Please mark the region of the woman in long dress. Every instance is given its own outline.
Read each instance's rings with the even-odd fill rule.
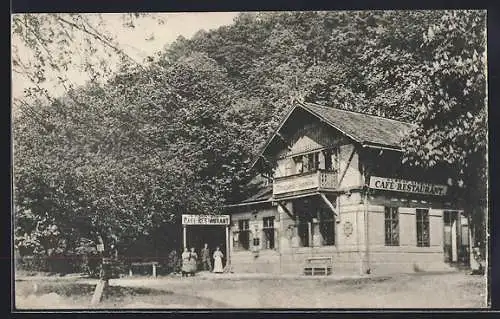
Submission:
[[[189,258],[189,269],[190,269],[189,273],[193,276],[197,270],[198,256],[194,248],[191,248],[191,250]]]
[[[216,250],[213,255],[214,261],[214,268],[213,272],[216,273],[222,273],[223,271],[222,259],[224,256],[220,250],[219,246],[218,248],[217,246]]]
[[[183,252],[181,256],[182,260],[182,266],[181,270],[182,274],[182,277],[187,276],[187,275],[190,271],[190,266],[189,262],[190,256],[190,252],[189,252],[187,247],[185,247]]]

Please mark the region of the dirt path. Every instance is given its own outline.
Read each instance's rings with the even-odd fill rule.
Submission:
[[[469,275],[459,272],[454,273],[397,275],[392,277],[343,278],[325,277],[318,278],[304,277],[281,277],[263,276],[259,277],[241,276],[214,277],[208,276],[198,276],[191,278],[161,277],[157,279],[144,279],[139,278],[110,280],[110,285],[115,288],[124,287],[136,289],[148,289],[152,291],[140,293],[123,293],[112,301],[105,302],[98,307],[111,308],[162,308],[166,309],[179,308],[476,308],[485,307],[485,281],[483,277]],[[93,281],[78,280],[79,284],[91,285]]]
[[[453,308],[484,307],[484,285],[478,284],[474,278],[465,278],[459,275],[442,275],[440,276],[401,276],[392,280],[352,282],[339,283],[315,281],[301,282],[271,282],[261,281],[254,283],[249,287],[243,283],[232,283],[230,287],[218,285],[216,292],[201,291],[198,295],[212,298],[219,301],[223,300],[235,307],[266,308],[284,307],[289,308],[410,308]]]
[[[483,277],[471,276],[458,271],[454,273],[399,275],[392,277],[352,278],[337,280],[330,278],[261,278],[257,279],[245,278],[233,278],[225,280],[221,278],[197,278],[146,280],[122,280],[115,283],[120,285],[137,286],[145,285],[157,289],[169,289],[176,293],[200,297],[227,304],[235,308],[413,308],[452,308],[485,307],[485,290],[486,284]]]

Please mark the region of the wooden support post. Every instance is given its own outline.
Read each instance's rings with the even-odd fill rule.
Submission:
[[[309,243],[308,243],[310,247],[313,247],[312,229],[312,225],[311,222],[308,222],[308,239]]]
[[[157,267],[155,263],[153,263],[152,266],[152,275],[153,277],[157,277]]]
[[[277,203],[288,216],[292,219],[296,218],[295,217],[294,214],[291,213],[286,206],[286,204],[282,202],[277,202]]]
[[[133,275],[132,266],[130,266],[129,271],[129,276],[132,277]]]
[[[341,174],[337,184],[337,189],[339,188],[345,176],[353,158],[355,154],[356,150],[354,147],[353,149],[348,160],[346,165],[344,169],[343,170],[342,174]]]
[[[458,262],[458,227],[459,223],[458,216],[459,216],[457,212],[454,212],[453,215],[451,232],[452,240],[451,238],[452,250],[452,262]]]
[[[226,237],[226,266],[230,265],[230,249],[229,232],[229,225],[226,225],[225,229]]]
[[[332,211],[334,215],[338,218],[338,214],[334,205],[328,199],[324,193],[320,193],[320,196],[327,205]]]

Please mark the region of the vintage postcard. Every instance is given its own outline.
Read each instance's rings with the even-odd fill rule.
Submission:
[[[488,144],[486,10],[366,10],[360,11],[219,12],[87,14],[38,13],[12,14],[12,62],[13,236],[15,272],[13,310],[142,310],[203,309],[488,308]]]

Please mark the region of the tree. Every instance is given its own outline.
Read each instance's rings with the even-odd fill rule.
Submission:
[[[102,14],[83,14],[79,13],[61,14],[53,13],[49,14],[16,14],[12,16],[12,63],[14,103],[14,117],[20,112],[36,113],[37,109],[31,107],[41,99],[50,102],[86,81],[103,83],[121,62],[127,62],[140,65],[145,61],[140,61],[126,52],[118,42],[114,33],[109,25],[107,16]],[[159,16],[133,13],[135,14],[119,14],[118,19],[122,24],[123,29],[132,31],[139,20],[155,20],[161,25],[165,21]]]
[[[432,167],[445,162],[453,168],[452,185],[459,186],[462,190],[458,195],[464,202],[471,217],[474,240],[474,245],[478,242],[484,248],[486,238],[484,233],[487,210],[487,130],[486,95],[486,26],[485,12],[477,11],[453,11],[444,13],[436,23],[430,25],[423,35],[422,45],[432,57],[423,64],[416,99],[419,104],[417,119],[418,126],[405,142],[406,160],[415,165],[426,167]]]
[[[151,233],[159,224],[175,222],[183,211],[205,212],[219,207],[223,196],[235,191],[229,175],[245,176],[236,169],[245,155],[244,143],[235,144],[228,142],[238,134],[237,126],[225,128],[219,126],[224,109],[215,109],[230,102],[227,92],[217,77],[222,73],[208,67],[198,72],[195,67],[203,66],[207,61],[196,57],[176,64],[144,66],[138,63],[112,42],[112,37],[104,35],[85,15],[27,15],[14,17],[14,32],[34,53],[34,64],[28,65],[17,55],[13,61],[14,71],[25,74],[34,86],[25,93],[30,100],[19,99],[20,112],[14,120],[16,246],[32,253],[41,253],[37,248],[44,248],[45,254],[64,253],[76,248],[82,238],[90,238],[95,244],[104,243],[104,256],[110,256],[112,244],[118,242],[124,247],[141,235]],[[81,66],[90,74],[90,82],[84,88],[72,86],[66,73],[72,62],[66,58],[79,50],[83,51],[84,59]],[[42,85],[54,71],[67,92],[63,98],[56,99]],[[109,61],[115,53],[121,61],[121,73],[106,83]],[[75,36],[72,31],[83,33],[83,47],[73,47]],[[219,169],[220,174],[201,177],[203,170]],[[103,57],[96,53],[99,47],[108,53]],[[202,89],[196,96],[192,94],[195,87]],[[197,150],[190,146],[201,146]]]
[[[15,123],[15,151],[16,217],[20,218],[29,210],[34,211],[36,216],[46,216],[60,228],[80,232],[75,238],[90,237],[97,243],[101,238],[106,244],[116,237],[124,247],[142,235],[150,233],[160,224],[178,221],[183,211],[198,212],[217,211],[226,200],[241,193],[240,186],[245,184],[249,148],[242,137],[242,132],[236,121],[239,116],[230,110],[231,93],[224,85],[224,71],[203,55],[193,55],[178,62],[164,66],[152,65],[146,69],[133,68],[119,74],[104,86],[94,84],[69,92],[72,98],[38,106],[39,112],[47,123],[22,114]],[[18,235],[27,230],[22,226]]]

